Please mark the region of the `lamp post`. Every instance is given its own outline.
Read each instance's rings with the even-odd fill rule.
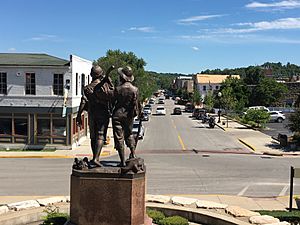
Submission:
[[[222,96],[222,93],[221,92],[217,92],[219,93],[217,94],[219,99],[219,104],[218,117],[218,122],[216,123],[220,123],[221,122],[220,118],[221,114],[221,108],[220,110],[221,104],[221,100],[220,100]]]

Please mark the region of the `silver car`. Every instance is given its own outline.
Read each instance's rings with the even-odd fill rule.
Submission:
[[[270,121],[279,122],[277,123],[282,123],[286,118],[286,116],[280,111],[271,111],[269,112],[270,116]]]

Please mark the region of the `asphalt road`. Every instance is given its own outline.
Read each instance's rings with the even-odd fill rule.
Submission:
[[[300,158],[264,157],[253,155],[211,154],[190,153],[139,154],[145,161],[147,168],[147,193],[154,194],[188,194],[192,195],[209,194],[221,194],[258,197],[282,196],[289,194],[289,174],[290,166],[297,166],[300,162]],[[69,195],[69,188],[72,159],[0,159],[0,195],[7,196],[25,195],[30,196]],[[295,179],[294,194],[300,194],[300,180]],[[106,159],[107,160],[119,160],[116,156]]]
[[[197,120],[191,120],[190,114],[176,115],[171,115],[174,106],[173,101],[166,100],[167,116],[158,116],[152,115],[149,122],[144,123],[146,130],[144,140],[139,142],[137,153],[144,159],[147,167],[147,193],[154,194],[222,194],[257,197],[267,197],[289,195],[289,176],[290,166],[300,167],[300,157],[289,158],[252,155],[248,154],[223,154],[230,152],[248,153],[248,149],[219,128],[209,129],[207,124],[202,124]],[[37,196],[48,195],[69,195],[69,189],[72,159],[4,159],[0,160],[0,195],[6,196],[23,195]],[[300,194],[300,179],[295,179],[295,194]],[[104,160],[118,160],[118,156],[113,156]]]
[[[172,115],[173,109],[175,106],[173,100],[165,100],[165,106],[167,112],[165,116],[155,115],[156,105],[153,106],[153,113],[150,117],[150,122],[144,122],[145,130],[146,128],[144,140],[140,141],[138,145],[138,151],[145,153],[161,151],[181,151],[190,150],[216,152],[240,152],[247,153],[251,152],[247,148],[232,137],[228,135],[221,129],[216,126],[214,129],[209,128],[208,123],[204,124],[199,120],[191,119],[191,113],[184,113],[181,115]]]
[[[266,125],[266,129],[262,132],[270,136],[278,137],[278,133],[285,134],[289,136],[291,136],[293,134],[292,132],[288,130],[287,125],[289,123],[289,119],[288,119],[290,114],[285,114],[286,116],[286,120],[285,120],[281,123],[274,122],[268,123]]]

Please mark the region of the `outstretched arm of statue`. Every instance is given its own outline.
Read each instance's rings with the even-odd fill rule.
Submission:
[[[81,128],[82,124],[81,115],[83,112],[83,111],[87,109],[87,106],[88,102],[85,96],[82,96],[79,108],[76,119],[76,123],[78,127],[79,125]]]

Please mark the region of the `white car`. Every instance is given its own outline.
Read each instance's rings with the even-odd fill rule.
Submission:
[[[166,112],[165,107],[161,106],[158,106],[156,110],[156,114],[159,115],[166,115]]]
[[[136,137],[137,134],[139,129],[139,120],[135,120],[133,124],[132,134]],[[139,134],[138,139],[143,139],[144,137],[145,129],[143,125],[142,125],[140,129],[140,130]]]
[[[286,116],[280,111],[271,111],[269,112],[270,116],[270,121],[274,121],[280,123],[282,123],[286,118]]]

